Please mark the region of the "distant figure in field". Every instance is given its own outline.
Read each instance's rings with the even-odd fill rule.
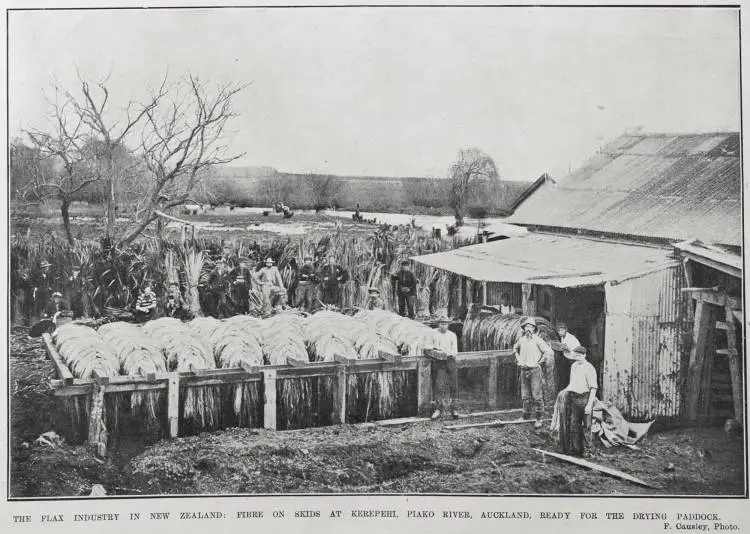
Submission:
[[[373,287],[369,289],[369,293],[368,300],[366,307],[367,310],[385,310],[385,306],[384,301],[380,297],[380,293],[379,289]]]
[[[346,270],[335,262],[335,257],[331,254],[327,259],[319,272],[319,276],[322,286],[322,300],[324,304],[337,306],[341,307],[340,296],[340,285],[348,280],[348,274]]]
[[[306,256],[302,266],[299,270],[297,277],[297,286],[294,305],[303,309],[304,311],[311,312],[314,308],[317,289],[317,282],[318,278],[316,273],[310,256]]]
[[[274,260],[270,257],[266,257],[265,264],[260,270],[258,274],[258,281],[261,287],[264,301],[263,306],[263,311],[264,315],[273,311],[280,311],[283,307],[283,301],[286,294],[286,289],[281,275],[278,269],[274,264]]]

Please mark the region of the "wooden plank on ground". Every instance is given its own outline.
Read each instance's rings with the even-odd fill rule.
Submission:
[[[277,371],[272,369],[264,369],[263,372],[264,398],[264,428],[270,430],[276,430],[277,426],[277,412],[276,408],[277,398],[277,390],[276,386],[277,376]]]
[[[174,438],[178,436],[179,428],[179,398],[180,380],[179,376],[175,374],[169,378],[167,386],[168,390],[167,401],[167,411],[170,437]]]
[[[505,414],[522,412],[522,408],[513,408],[515,409],[495,410],[480,412],[476,412],[465,414],[458,414],[459,419],[479,417],[495,415],[500,415]]]
[[[700,393],[701,393],[702,372],[704,365],[704,360],[706,352],[706,345],[711,314],[710,305],[705,301],[699,300],[696,305],[694,321],[692,347],[691,346],[688,375],[687,416],[689,420],[697,421],[698,417]]]
[[[51,337],[49,333],[44,333],[42,337],[45,346],[46,352],[56,370],[58,378],[62,380],[65,385],[72,385],[74,382],[74,377],[72,373],[65,363],[64,363],[55,347]]]
[[[569,463],[604,473],[614,477],[622,479],[648,488],[659,489],[659,487],[655,485],[621,471],[598,464],[579,458],[549,451],[533,448],[534,451],[565,461]]]
[[[452,425],[443,427],[448,430],[462,430],[472,428],[492,427],[496,427],[519,424],[535,423],[536,419],[520,419],[516,420],[496,420],[487,422],[463,424],[459,425]],[[543,422],[551,421],[551,419],[542,419]]]

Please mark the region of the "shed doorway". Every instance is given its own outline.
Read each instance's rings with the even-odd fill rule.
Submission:
[[[598,397],[602,395],[602,377],[604,356],[605,330],[605,294],[603,285],[572,288],[557,288],[551,293],[552,297],[549,309],[544,309],[540,298],[540,315],[546,315],[556,325],[562,321],[566,324],[569,332],[575,336],[583,346],[588,349],[587,359],[593,364],[597,372],[598,388]],[[569,383],[571,362],[560,352],[556,352],[555,359],[558,389],[564,389]]]

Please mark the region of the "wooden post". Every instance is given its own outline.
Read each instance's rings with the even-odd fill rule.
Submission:
[[[458,304],[457,308],[459,309],[462,307],[463,303],[463,278],[462,276],[458,276]]]
[[[336,391],[334,399],[334,414],[333,423],[346,424],[346,416],[347,398],[346,394],[347,390],[347,378],[346,365],[340,364],[337,368],[337,382]]]
[[[179,387],[180,381],[178,373],[171,373],[168,379],[167,404],[169,431],[170,438],[177,438],[179,431]]]
[[[427,414],[431,411],[432,395],[432,382],[431,378],[432,368],[429,358],[424,358],[419,361],[417,372],[417,405],[419,415]]]
[[[472,303],[473,295],[472,281],[471,279],[467,277],[466,280],[466,303],[467,311],[468,309]]]
[[[487,285],[486,281],[482,281],[481,283],[482,289],[482,303],[483,305],[487,305]]]
[[[522,314],[526,316],[534,316],[536,311],[533,302],[532,284],[523,283],[521,287],[522,291]]]
[[[261,372],[263,373],[264,397],[264,428],[270,430],[276,430],[277,426],[277,412],[276,408],[277,396],[276,380],[277,376],[276,370],[270,369],[265,369]]]
[[[710,323],[711,310],[708,308],[709,304],[699,299],[696,305],[694,320],[693,335],[693,341],[690,354],[687,400],[687,418],[690,420],[697,420],[698,416],[701,393],[702,371],[704,367],[704,361],[706,350],[706,340]]]
[[[100,381],[96,381],[93,388],[89,415],[88,442],[98,456],[105,457],[108,438],[108,434],[104,420],[104,394],[106,385]]]
[[[726,319],[726,332],[729,364],[731,377],[732,395],[734,410],[734,417],[741,426],[743,423],[743,408],[742,378],[740,370],[739,357],[736,345],[736,332],[732,304],[728,303],[725,307]]]
[[[491,357],[489,361],[488,384],[488,405],[490,408],[494,408],[498,405],[497,390],[499,361],[499,358]]]

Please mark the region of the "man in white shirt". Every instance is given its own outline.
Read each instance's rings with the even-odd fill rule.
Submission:
[[[565,357],[565,349],[561,352],[558,352],[555,356],[556,379],[558,385],[558,389],[569,382],[571,361]],[[582,345],[578,339],[568,331],[568,325],[564,322],[558,321],[556,329],[563,347],[566,347],[569,352]]]
[[[446,316],[441,316],[438,320],[438,326],[435,337],[435,348],[448,356],[445,360],[433,360],[433,366],[435,370],[435,380],[438,402],[436,410],[432,413],[432,419],[440,418],[442,411],[449,412],[455,420],[458,416],[455,405],[458,387],[458,377],[455,357],[458,351],[456,334],[447,329],[450,321]]]
[[[532,406],[535,411],[536,420],[534,428],[538,429],[542,427],[543,405],[543,393],[541,364],[547,358],[552,358],[554,353],[548,344],[538,336],[536,323],[533,318],[526,318],[522,324],[523,334],[514,347],[517,364],[520,370],[521,390],[523,406],[523,419],[530,419]]]
[[[502,315],[510,315],[515,314],[515,310],[511,304],[510,305],[509,297],[507,293],[502,293],[500,299],[500,303],[499,310]]]
[[[592,424],[592,413],[597,391],[597,373],[592,364],[586,360],[586,348],[579,346],[573,350],[565,352],[565,356],[573,361],[570,372],[570,383],[561,393],[564,405],[560,419],[560,430],[559,439],[562,451],[567,454],[574,454],[586,457],[590,453],[592,438],[591,428]]]

